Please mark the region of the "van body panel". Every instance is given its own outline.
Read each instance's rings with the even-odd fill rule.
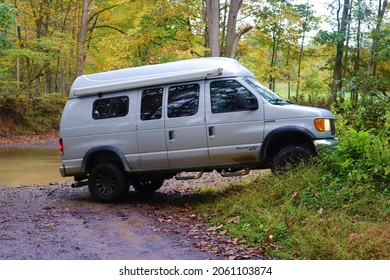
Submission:
[[[139,169],[138,148],[136,134],[135,112],[133,108],[136,101],[136,95],[129,97],[129,111],[127,115],[122,117],[93,120],[93,104],[97,98],[89,97],[69,100],[65,106],[60,126],[60,136],[63,140],[64,152],[62,156],[63,164],[66,168],[66,174],[73,174],[75,169],[80,168],[85,155],[91,148],[105,146],[109,143],[111,147],[115,147],[123,153],[130,166],[135,169]],[[113,93],[110,97],[126,96],[131,94],[122,92],[120,93]]]
[[[245,109],[238,111],[233,111],[235,107],[226,109],[227,112],[221,112],[213,113],[212,109],[213,107],[211,93],[211,85],[212,81],[207,81],[206,113],[207,137],[211,165],[216,166],[224,165],[234,163],[258,163],[259,159],[259,152],[264,136],[264,123],[263,100],[257,95],[252,93],[258,104],[258,110],[253,110]],[[243,82],[239,79],[223,80],[229,82],[233,80],[243,85]],[[223,90],[222,94],[230,89],[228,88]]]
[[[77,77],[70,90],[69,97],[61,118],[60,133],[62,152],[62,161],[60,169],[61,176],[77,176],[78,180],[87,179],[91,171],[101,163],[106,163],[108,169],[117,164],[120,172],[127,172],[126,176],[132,180],[138,180],[138,185],[158,186],[161,179],[183,171],[209,171],[215,169],[222,172],[222,175],[237,175],[246,173],[236,171],[242,169],[271,167],[272,159],[276,153],[288,146],[295,145],[312,150],[335,145],[334,115],[327,110],[290,104],[271,92],[257,81],[252,73],[234,59],[222,58],[202,58],[105,72]],[[316,127],[315,119],[327,119],[327,131],[319,131]]]
[[[202,167],[210,165],[206,135],[204,101],[205,103],[204,92],[204,81],[168,86],[167,104],[171,104],[171,109],[168,108],[168,115],[165,119],[166,139],[167,144],[168,156],[170,167],[178,169],[192,167]],[[183,88],[182,99],[178,102],[177,100],[169,101],[170,97]],[[182,112],[175,113],[183,107]],[[188,88],[186,93],[184,88]],[[197,105],[193,104],[197,101]],[[199,93],[198,97],[196,93]]]
[[[274,105],[267,103],[264,104],[265,120],[265,135],[279,128],[284,127],[292,126],[301,127],[306,129],[312,133],[316,139],[331,138],[335,136],[335,132],[321,132],[316,129],[313,121],[317,118],[323,118],[334,119],[334,115],[330,111],[323,109],[311,107],[292,104],[284,105]]]

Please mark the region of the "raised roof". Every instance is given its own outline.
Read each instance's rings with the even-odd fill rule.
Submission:
[[[217,77],[249,76],[254,77],[251,72],[237,61],[233,59],[225,58],[199,58],[160,64],[129,68],[80,76],[76,78],[70,90],[69,98],[79,97],[98,94],[101,93],[118,91],[137,88],[173,83],[184,82],[194,80],[209,79]]]

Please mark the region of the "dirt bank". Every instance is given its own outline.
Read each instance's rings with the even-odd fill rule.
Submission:
[[[58,143],[58,131],[49,131],[44,133],[30,134],[23,134],[25,135],[18,134],[16,135],[8,133],[0,133],[0,146],[22,146],[22,145],[26,146],[53,145],[57,145]]]

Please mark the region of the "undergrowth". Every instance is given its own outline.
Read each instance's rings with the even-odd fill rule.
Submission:
[[[67,99],[67,97],[61,94],[51,93],[52,94],[47,94],[37,97],[29,98],[25,96],[0,96],[0,119],[1,123],[0,130],[0,136],[2,133],[9,134],[24,134],[42,132],[53,130],[58,130],[62,112]]]
[[[251,181],[215,190],[207,190],[214,193],[215,197],[212,202],[199,202],[199,209],[211,217],[210,225],[223,225],[222,231],[230,234],[232,238],[239,237],[246,245],[261,247],[269,256],[285,259],[390,259],[390,182],[390,145],[388,137],[368,131],[358,131],[348,128],[342,132],[342,140],[336,151],[320,154],[312,163],[287,172],[282,176],[265,175],[260,173]]]

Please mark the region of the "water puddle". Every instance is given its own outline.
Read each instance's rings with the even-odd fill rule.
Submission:
[[[61,163],[61,158],[57,147],[0,147],[0,185],[10,186],[29,185],[35,184],[38,185],[44,185],[53,182],[59,182],[70,181],[71,177],[63,178],[59,172],[59,167]]]

